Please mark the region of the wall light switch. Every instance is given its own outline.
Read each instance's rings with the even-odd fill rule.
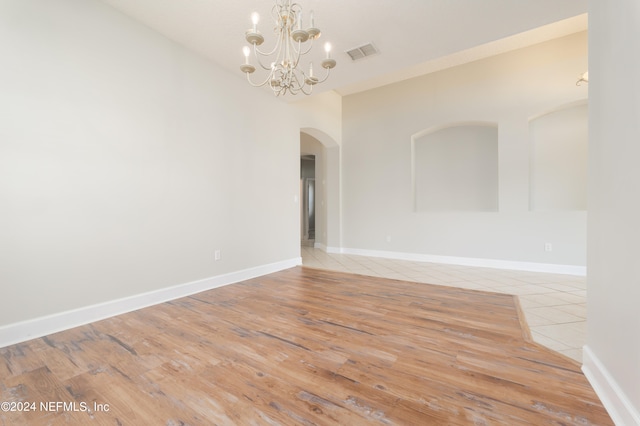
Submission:
[[[547,252],[551,252],[553,249],[552,244],[550,243],[545,243],[544,250]]]

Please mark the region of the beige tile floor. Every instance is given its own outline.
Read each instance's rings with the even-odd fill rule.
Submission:
[[[302,261],[305,266],[381,277],[511,294],[518,296],[532,335],[535,341],[582,363],[582,348],[586,341],[586,281],[584,277],[556,274],[506,270],[408,261],[340,254],[329,254],[321,250],[310,247],[302,247]]]

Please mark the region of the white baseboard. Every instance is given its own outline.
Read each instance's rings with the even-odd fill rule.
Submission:
[[[314,248],[316,248],[322,250],[326,252],[327,250],[327,246],[325,244],[317,242],[314,243]]]
[[[639,407],[634,406],[602,363],[588,346],[583,346],[583,363],[582,370],[606,409],[616,426],[640,426],[640,416]]]
[[[523,271],[551,273],[581,276],[586,276],[586,267],[577,265],[565,265],[515,261],[492,259],[473,258],[433,255],[373,250],[330,247],[326,247],[326,253],[336,253],[357,255],[402,260],[470,266]]]
[[[259,266],[170,287],[85,307],[7,325],[0,327],[0,348],[65,330],[168,301],[187,296],[204,291],[268,274],[300,265],[303,260],[299,257],[283,261]]]

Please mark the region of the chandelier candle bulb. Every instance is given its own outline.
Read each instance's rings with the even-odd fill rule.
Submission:
[[[326,54],[326,59],[330,59],[331,45],[328,41],[327,43],[325,43],[324,47]]]
[[[310,63],[309,72],[309,77],[313,77],[313,65],[314,64]]]
[[[259,21],[259,15],[257,12],[253,12],[251,16],[251,18],[253,25],[253,32],[257,32],[257,25]]]
[[[243,53],[245,57],[245,64],[249,64],[249,61],[250,49],[248,46],[244,46],[243,49]]]
[[[314,22],[314,12],[312,9],[310,12],[310,28],[314,28],[315,27]]]

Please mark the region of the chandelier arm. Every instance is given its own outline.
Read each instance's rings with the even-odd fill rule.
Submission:
[[[312,92],[313,88],[313,84],[307,84],[308,78],[304,70],[300,70],[300,72],[302,79],[302,84],[298,83],[299,85],[299,91],[305,94],[306,95],[310,95]],[[308,88],[308,91],[304,90]]]
[[[269,66],[264,65],[261,59],[263,58],[267,58],[272,55],[258,54],[259,53],[255,44],[254,45],[254,56],[256,60],[261,68],[268,71],[272,70],[272,67],[270,63]],[[276,57],[276,61],[273,62],[277,62],[279,57],[280,57],[280,49],[277,54]],[[275,47],[281,47],[281,45],[278,40],[278,42]]]
[[[290,4],[289,9],[293,11],[301,11],[302,9],[302,7],[296,2],[292,3],[289,1],[287,2]]]
[[[306,85],[302,87],[301,86],[300,91],[306,95],[311,95],[313,90],[313,86],[308,86]],[[305,89],[305,87],[308,87],[309,89],[308,93]]]
[[[271,14],[272,18],[277,25],[274,29],[275,34],[282,33],[283,27],[283,23],[279,11],[281,8],[280,2],[276,1],[276,5],[274,5],[271,10]],[[257,46],[254,45],[254,52],[256,52],[256,58],[258,53],[263,56],[270,56],[274,54],[281,47],[281,43],[282,37],[278,37],[277,41],[272,50],[268,52],[260,50]]]
[[[292,21],[289,27],[289,32],[288,37],[289,43],[293,39],[291,31],[296,23],[298,24],[298,28],[295,30],[302,30],[302,26],[297,20],[298,16],[302,13],[302,7],[297,3],[290,3],[289,9],[296,19]],[[309,40],[313,41],[313,38],[298,39],[295,43],[291,43],[291,47],[292,46],[299,59],[301,55],[307,54],[310,50],[310,47],[304,52],[302,52],[302,47],[305,42]],[[296,49],[296,43],[298,44]],[[296,60],[296,65],[298,62]]]
[[[266,66],[262,63],[261,58],[260,56],[256,55],[254,55],[256,60],[261,68],[268,71],[272,69],[272,67],[270,66]]]
[[[294,60],[293,61],[293,67],[295,70],[298,66],[301,56],[302,56],[299,49],[301,42],[299,41],[295,43],[290,43],[290,51],[292,50],[295,56]],[[298,49],[295,48],[297,43]]]
[[[313,45],[313,41],[311,41],[311,42],[305,51],[300,54],[305,55],[309,53],[312,49]]]
[[[278,39],[278,41],[270,52],[263,51],[258,48],[254,43],[254,51],[256,54],[260,54],[262,56],[270,56],[274,54],[280,47],[280,39]]]
[[[321,83],[327,80],[330,74],[331,69],[327,68],[324,69],[326,69],[326,73],[324,77],[325,78],[319,79],[317,83]]]
[[[296,40],[294,39],[295,44],[293,44],[296,53],[300,53],[301,55],[305,55],[310,52],[311,49],[313,45],[314,38],[310,37],[309,37],[305,39]],[[303,51],[302,47],[306,47],[306,51]],[[308,41],[310,42],[308,46],[307,47],[306,42]],[[289,36],[290,39],[293,39],[293,36]],[[296,45],[297,43],[297,47],[296,49]]]
[[[296,50],[293,42],[291,36],[289,29],[286,34],[283,32],[283,42],[285,45],[284,59],[288,61],[289,65],[293,67],[294,70],[297,65],[297,58],[292,58],[292,51],[295,55]]]
[[[283,40],[285,38],[281,35],[284,34],[283,29],[281,24],[274,28],[275,34],[281,34],[277,38],[276,42],[272,50],[268,52],[260,50],[254,43],[254,52],[256,52],[256,55],[259,54],[266,57],[273,55],[277,51],[281,49]]]
[[[247,80],[251,86],[256,87],[260,87],[264,86],[270,81],[272,77],[272,73],[268,74],[266,79],[263,82],[259,83],[255,83],[251,80],[250,75],[249,73],[245,73],[247,74]]]
[[[291,23],[291,27],[292,29],[298,16],[298,14],[302,12],[302,7],[297,3],[293,2],[292,4],[290,0],[287,0],[288,5],[287,6],[288,11],[290,11],[294,18]],[[290,18],[292,18],[290,14]]]
[[[308,93],[303,89],[307,86],[306,81],[307,77],[304,71],[300,69],[296,69],[297,73],[294,74],[295,81],[296,85],[296,93],[300,91],[301,91],[306,94],[310,94],[311,92]]]
[[[286,94],[286,87],[275,87],[273,86],[271,87],[275,95],[278,96]]]
[[[281,32],[277,44],[278,47],[277,52],[275,56],[274,62],[277,63],[283,63],[284,59],[286,59],[286,34],[283,32]]]
[[[302,57],[303,56],[309,53],[311,50],[313,46],[313,42],[314,40],[313,38],[309,38],[308,41],[310,42],[308,46],[306,46],[306,50],[303,51],[299,53]],[[299,50],[303,50],[301,48],[303,47],[302,43],[299,43]]]
[[[301,86],[300,84],[300,80],[298,78],[299,71],[298,69],[294,69],[294,70],[291,74],[290,88],[291,87],[292,87],[297,90],[297,88]]]
[[[269,52],[262,52],[254,43],[254,55],[259,64],[263,69],[267,70],[271,70],[271,63],[269,66],[265,66],[261,61],[261,57],[268,58],[274,54],[277,51],[274,62],[279,62],[280,57],[282,52],[284,41],[283,33],[281,33],[280,37],[278,37],[273,49]]]
[[[301,42],[299,41],[290,42],[290,43],[292,47],[293,52],[298,56],[299,56]]]
[[[282,6],[279,1],[276,1],[276,4],[272,7],[271,12],[271,16],[275,23],[276,22],[281,28],[281,15],[280,11],[282,8]]]

